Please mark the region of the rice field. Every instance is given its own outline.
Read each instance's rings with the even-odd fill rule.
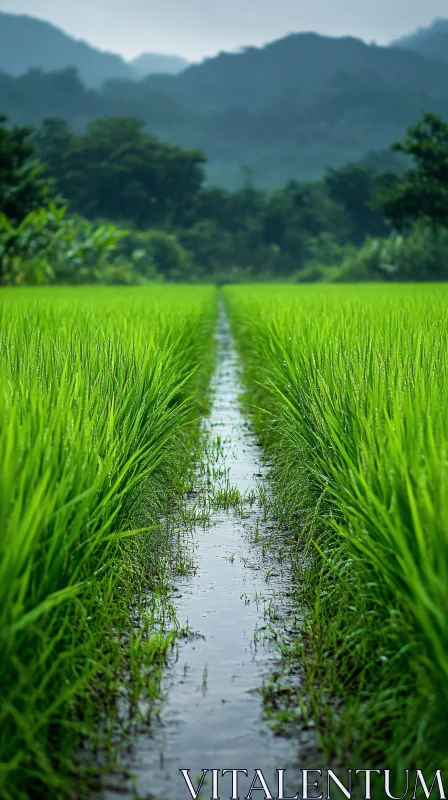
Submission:
[[[209,456],[235,446],[234,467],[242,469],[244,445],[220,440],[220,430],[232,430],[224,418],[245,385],[241,404],[249,432],[254,429],[270,464],[269,486],[245,499],[236,488],[226,511],[234,536],[253,515],[252,543],[266,562],[266,583],[278,564],[291,582],[298,615],[294,636],[284,636],[281,618],[273,617],[281,669],[289,676],[300,670],[301,684],[273,682],[265,696],[265,711],[280,726],[296,712],[300,725],[315,726],[323,763],[347,767],[434,768],[448,767],[444,726],[448,711],[448,387],[446,376],[448,341],[448,289],[442,285],[225,286],[219,329],[227,347],[214,353],[219,294],[214,287],[152,285],[138,288],[68,288],[4,289],[0,296],[0,798],[91,797],[119,734],[130,738],[143,694],[150,724],[152,704],[161,697],[161,682],[170,648],[180,631],[169,583],[174,574],[200,585],[177,533],[180,518],[202,524],[200,539],[222,578],[218,552],[208,545],[213,501],[223,515],[214,482],[228,473]],[[210,380],[218,352],[228,352],[212,391],[224,394],[210,425],[217,441],[205,440],[199,426],[209,410]],[[181,506],[193,486],[195,465],[202,461],[204,493],[196,492],[196,506]],[[221,591],[244,610],[251,602],[238,581]],[[268,517],[282,536],[270,540],[261,533]],[[204,704],[214,664],[206,663],[201,694]],[[235,364],[226,315],[237,346],[239,362]],[[188,674],[179,663],[179,698]],[[243,573],[247,567],[241,541]]]
[[[274,461],[274,477],[279,519],[289,528],[292,543],[291,564],[298,581],[298,594],[308,607],[303,640],[289,656],[306,660],[314,714],[328,756],[399,766],[447,764],[445,725],[448,709],[448,392],[446,375],[448,344],[448,289],[444,286],[365,286],[336,287],[226,287],[225,301],[244,362],[250,404],[258,431]]]
[[[133,675],[145,661],[149,692],[157,690],[157,672],[151,668],[162,662],[168,642],[161,634],[131,632],[131,608],[156,577],[154,592],[162,590],[164,548],[158,524],[169,499],[171,506],[188,477],[188,461],[197,432],[200,399],[209,377],[211,336],[215,320],[214,289],[152,287],[120,290],[89,287],[85,289],[4,290],[0,295],[0,675],[0,796],[6,800],[13,797],[59,796],[81,780],[82,767],[72,758],[77,742],[94,728],[93,719],[107,707],[112,717],[121,672],[128,671],[131,696]],[[120,639],[128,631],[124,646]]]

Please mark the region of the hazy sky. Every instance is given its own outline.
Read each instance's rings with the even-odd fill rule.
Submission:
[[[248,44],[259,45],[294,31],[313,31],[336,36],[348,34],[381,44],[429,23],[437,16],[448,16],[448,0],[0,0],[0,10],[29,14],[52,22],[77,38],[81,38],[100,48],[120,53],[128,59],[144,51],[154,51],[180,54],[195,61],[222,50],[233,50]]]

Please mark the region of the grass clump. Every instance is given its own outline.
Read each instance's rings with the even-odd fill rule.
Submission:
[[[448,630],[445,622],[448,605],[448,384],[446,376],[448,341],[447,289],[443,286],[366,286],[225,288],[225,297],[243,358],[255,422],[273,458],[279,516],[289,528],[297,593],[309,609],[300,640],[291,646],[294,658],[306,658],[308,706],[320,729],[323,745],[329,757],[404,767],[440,767],[447,764],[444,730],[448,707]]]
[[[145,691],[157,693],[157,681],[170,639],[159,623],[170,549],[168,529],[159,522],[184,487],[203,394],[209,376],[215,309],[213,289],[151,287],[115,290],[89,287],[84,289],[3,290],[0,296],[0,675],[0,796],[6,800],[28,796],[51,798],[86,793],[89,771],[73,754],[81,740],[93,747],[104,743],[110,732],[125,672],[131,705],[137,702],[135,687],[142,665]]]

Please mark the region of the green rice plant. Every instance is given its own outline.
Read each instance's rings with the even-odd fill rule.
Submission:
[[[448,762],[444,734],[448,705],[448,447],[448,383],[446,373],[448,342],[448,289],[444,285],[394,286],[353,286],[225,288],[225,298],[243,358],[257,427],[272,453],[280,513],[290,530],[293,569],[309,613],[293,658],[305,658],[308,674],[307,698],[329,757],[369,759],[393,766],[441,766]]]
[[[80,797],[89,773],[73,754],[81,739],[92,739],[108,717],[113,720],[115,702],[124,671],[135,684],[139,663],[162,663],[171,636],[133,630],[135,615],[149,611],[160,599],[167,535],[159,524],[160,515],[169,511],[188,476],[189,455],[198,429],[197,422],[211,367],[211,338],[215,317],[214,288],[156,287],[137,289],[80,288],[76,289],[3,289],[0,294],[0,785],[1,798],[69,796],[75,782]]]

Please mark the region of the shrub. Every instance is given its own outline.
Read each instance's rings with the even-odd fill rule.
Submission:
[[[420,224],[418,224],[406,235],[395,232],[385,239],[368,239],[364,247],[348,256],[343,262],[339,279],[347,281],[368,280],[398,280],[439,281],[448,279],[448,231]]]

